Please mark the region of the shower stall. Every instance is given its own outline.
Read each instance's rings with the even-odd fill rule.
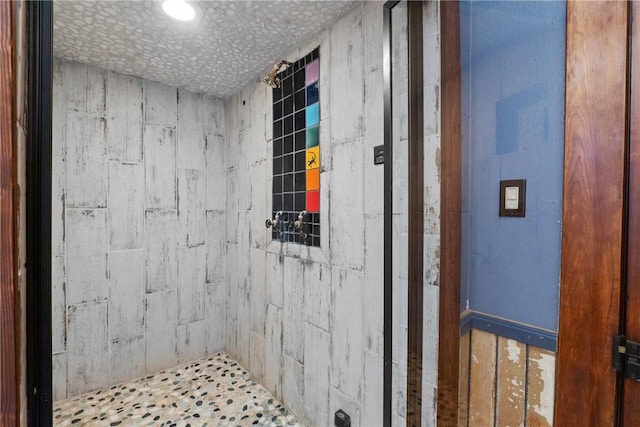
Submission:
[[[198,58],[179,56],[189,41],[201,42],[195,30],[163,23],[174,40],[158,42],[157,51],[135,51],[160,34],[154,2],[58,2],[54,3],[52,82],[52,359],[54,424],[167,425],[343,425],[366,426],[406,424],[408,366],[419,366],[420,400],[434,402],[437,377],[439,238],[439,110],[438,2],[423,4],[425,75],[424,159],[437,165],[424,170],[424,329],[420,364],[408,365],[408,197],[409,177],[407,4],[401,1],[391,9],[380,2],[330,2],[321,27],[292,41],[269,64],[285,59],[290,65],[279,69],[277,87],[266,86],[261,77],[272,68],[265,59],[234,89],[214,90],[199,82]],[[210,37],[221,34],[212,24],[239,16],[249,43],[281,18],[305,21],[322,6],[310,3],[199,2],[199,23]],[[387,126],[393,197],[385,209],[385,167],[375,160],[384,141],[385,76],[390,77],[392,110]],[[391,221],[392,298],[385,299],[385,214]],[[193,83],[177,83],[158,55],[166,48]],[[423,426],[436,424],[433,407],[422,405]],[[124,32],[137,41],[131,46],[120,46]],[[385,325],[385,304],[392,305],[392,322]],[[390,34],[382,32],[385,13],[390,15]],[[129,62],[145,72],[134,73],[122,65]]]

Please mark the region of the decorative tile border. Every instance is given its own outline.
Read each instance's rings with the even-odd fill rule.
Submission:
[[[319,101],[319,47],[296,62],[290,67],[278,74],[281,84],[280,88],[273,89],[273,173],[272,204],[273,216],[280,211],[284,212],[280,218],[286,225],[296,221],[300,212],[305,211],[303,235],[292,229],[286,228],[280,232],[274,230],[272,239],[304,244],[308,246],[320,247],[320,158],[319,135],[320,114]]]

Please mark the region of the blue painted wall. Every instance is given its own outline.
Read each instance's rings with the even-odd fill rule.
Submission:
[[[558,1],[516,2],[462,1],[461,6],[463,175],[462,289],[461,310],[468,309],[553,331],[557,330],[560,269],[563,155],[566,4]],[[499,182],[506,179],[526,179],[526,218],[499,218]]]

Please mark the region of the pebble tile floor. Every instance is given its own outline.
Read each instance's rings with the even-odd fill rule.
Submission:
[[[197,427],[214,426],[218,427],[245,426],[303,426],[296,418],[237,362],[223,352],[170,369],[101,390],[88,393],[55,403],[53,412],[54,426],[150,426]]]

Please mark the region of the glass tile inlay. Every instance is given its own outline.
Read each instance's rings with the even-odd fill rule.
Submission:
[[[319,49],[317,48],[277,75],[281,83],[280,88],[273,89],[273,163],[272,210],[273,218],[281,211],[279,230],[275,229],[271,233],[274,240],[294,242],[310,246],[320,246],[320,153],[319,138],[320,120],[319,87]],[[297,230],[292,226],[302,211],[307,212],[303,219],[303,226],[301,230]]]

